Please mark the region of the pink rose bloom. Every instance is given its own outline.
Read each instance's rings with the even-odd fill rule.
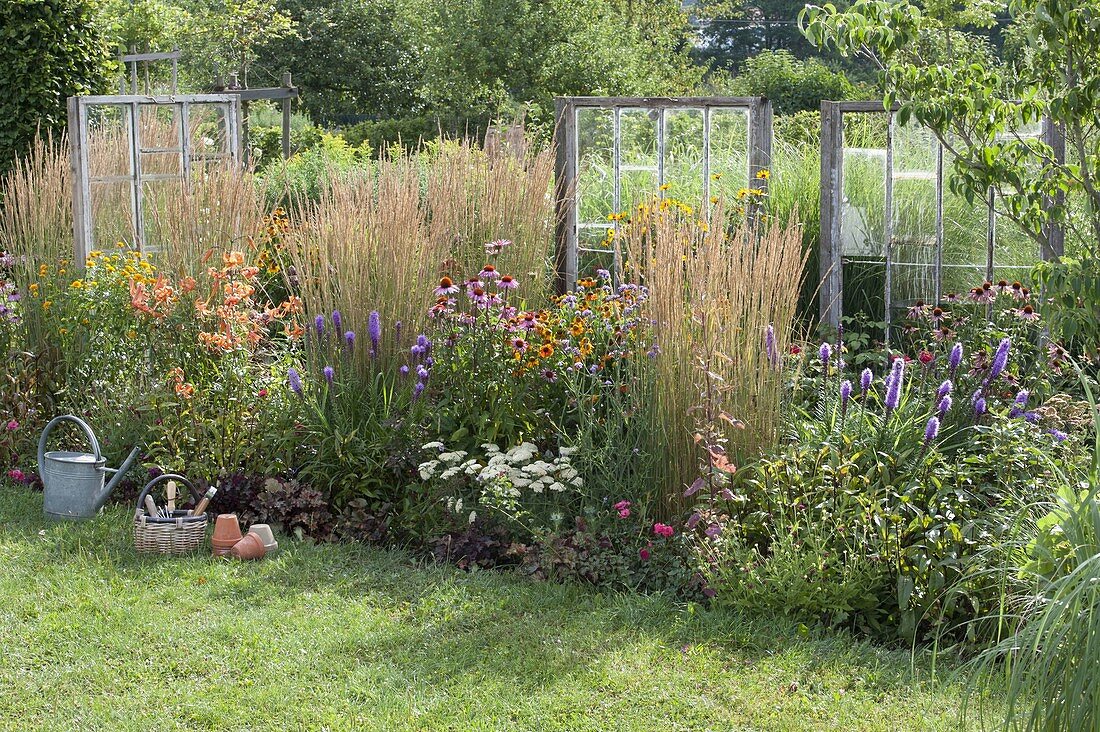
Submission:
[[[674,534],[674,530],[672,526],[660,522],[653,524],[653,531],[655,535],[661,536],[667,538],[671,538]]]
[[[639,556],[642,561],[648,561],[650,558],[650,553],[648,547],[646,548],[642,548],[639,552]]]
[[[12,469],[8,471],[7,476],[11,479],[17,482],[24,483],[26,482],[26,476],[21,470],[17,469]]]
[[[630,516],[630,511],[631,501],[623,500],[613,505],[613,509],[617,511],[620,518],[626,518]]]

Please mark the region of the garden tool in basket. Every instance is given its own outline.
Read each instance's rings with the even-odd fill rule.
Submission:
[[[44,486],[44,511],[47,518],[58,519],[79,520],[94,517],[121,479],[131,467],[140,453],[140,446],[134,447],[119,469],[112,469],[105,466],[106,460],[102,457],[99,444],[92,430],[83,420],[71,415],[63,415],[55,418],[47,424],[40,438],[38,449],[39,472]],[[46,451],[47,439],[53,428],[59,423],[66,420],[74,422],[81,427],[92,449],[92,453],[65,451]],[[106,473],[114,473],[109,483],[105,483]]]

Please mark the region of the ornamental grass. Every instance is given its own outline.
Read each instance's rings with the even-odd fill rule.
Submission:
[[[653,449],[665,458],[658,461],[658,485],[672,506],[677,506],[683,491],[700,473],[703,456],[696,439],[705,421],[724,411],[733,418],[716,420],[731,460],[749,460],[776,441],[783,381],[774,356],[789,349],[805,261],[799,225],[772,220],[754,225],[739,223],[743,214],[728,212],[720,200],[703,219],[685,205],[666,198],[651,205],[643,205],[620,234],[620,251],[625,255],[624,272],[627,279],[649,287],[648,309],[659,346],[651,401]]]

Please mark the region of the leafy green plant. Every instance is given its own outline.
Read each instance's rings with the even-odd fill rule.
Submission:
[[[5,172],[16,158],[26,150],[41,130],[63,131],[66,119],[66,100],[68,96],[100,92],[106,85],[111,64],[104,37],[95,24],[89,4],[78,0],[11,0],[0,5],[0,88],[7,90],[0,101],[0,173]]]

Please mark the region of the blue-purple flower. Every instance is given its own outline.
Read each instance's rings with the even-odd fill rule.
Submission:
[[[819,350],[819,355],[822,365],[825,370],[828,370],[830,359],[831,359],[832,351],[831,347],[829,343],[822,343]]]
[[[335,372],[332,366],[325,366],[323,370],[323,375],[326,381],[330,385],[332,385],[334,378]]]
[[[325,327],[325,320],[324,316],[319,314],[315,318],[315,328],[318,339],[324,335]]]
[[[949,379],[943,381],[937,391],[936,398],[939,400],[952,393],[954,386],[951,380]]]
[[[997,378],[1003,372],[1007,365],[1011,343],[1010,337],[1004,337],[999,344],[995,352],[988,377],[989,381]]]
[[[1017,394],[1011,407],[1009,413],[1009,418],[1027,417],[1026,407],[1029,397],[1029,392],[1026,390],[1020,390]]]
[[[334,331],[338,334],[343,331],[342,316],[341,312],[338,310],[333,310],[331,317],[334,329]]]
[[[288,384],[290,389],[297,395],[301,396],[303,392],[301,378],[299,372],[293,367],[288,368]]]
[[[927,421],[924,436],[925,445],[927,445],[937,438],[940,427],[940,421],[937,416],[933,416]]]
[[[896,358],[893,363],[890,376],[885,399],[885,406],[888,414],[899,407],[901,394],[904,377],[904,359],[900,358]]]
[[[765,336],[765,342],[766,354],[769,361],[773,366],[778,366],[778,355],[776,346],[775,333],[773,325],[769,324],[766,329]]]
[[[1062,442],[1068,439],[1068,434],[1057,429],[1048,429],[1048,434],[1052,435],[1056,442]]]
[[[381,340],[381,325],[379,311],[372,311],[369,316],[368,321],[368,333],[371,343],[371,355],[376,356],[379,352]]]
[[[349,351],[354,348],[355,342],[356,337],[354,332],[350,330],[344,333],[344,339],[346,347]]]
[[[841,410],[843,415],[846,411],[851,395],[853,386],[850,380],[844,380],[840,387]]]
[[[974,403],[974,412],[976,417],[979,417],[985,414],[987,410],[987,407],[985,398],[979,396]]]
[[[937,414],[942,419],[951,408],[953,401],[951,395],[944,395],[939,401],[937,407]]]
[[[861,394],[865,397],[868,392],[873,381],[873,374],[870,368],[865,368],[861,373],[860,380]]]
[[[952,348],[949,357],[949,367],[952,374],[957,370],[963,359],[963,345],[957,341]]]

